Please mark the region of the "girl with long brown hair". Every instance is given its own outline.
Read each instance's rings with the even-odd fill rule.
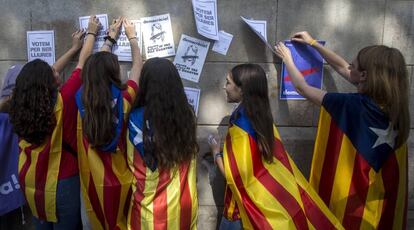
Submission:
[[[285,64],[294,85],[299,93],[316,104],[321,106],[320,116],[310,178],[311,184],[341,222],[346,229],[404,229],[406,224],[407,198],[407,141],[410,126],[408,105],[409,95],[408,76],[404,58],[399,50],[381,45],[368,46],[360,50],[354,59],[350,64],[334,52],[321,45],[306,32],[299,32],[294,35],[292,40],[306,45],[310,45],[318,51],[333,68],[337,73],[356,86],[358,93],[331,93],[309,86],[293,62],[289,49],[281,43],[277,44],[276,51]]]

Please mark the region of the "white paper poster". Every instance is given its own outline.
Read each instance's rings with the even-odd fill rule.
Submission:
[[[219,30],[219,40],[215,42],[212,48],[212,50],[223,55],[226,55],[230,45],[233,38],[233,35],[221,30],[220,32]]]
[[[125,29],[124,26],[122,26],[118,40],[116,45],[114,45],[113,49],[113,53],[117,55],[119,61],[127,61],[131,62],[132,60],[132,56],[130,44],[128,39],[125,33]],[[137,40],[134,40],[134,42],[137,42],[141,52],[142,52],[142,41],[141,24],[140,20],[131,20],[135,27]]]
[[[275,52],[273,48],[267,41],[267,22],[264,20],[259,20],[247,19],[242,16],[241,17],[241,18],[259,37],[274,54]]]
[[[55,51],[54,34],[54,30],[50,31],[27,31],[27,49],[28,61],[31,61],[35,59],[40,59],[46,62],[50,65],[53,65],[55,62]]]
[[[93,49],[93,53],[94,53],[98,52],[104,43],[104,38],[109,27],[108,24],[108,18],[107,14],[98,14],[100,15],[96,15],[96,16],[99,20],[102,26],[98,31],[95,41]],[[82,16],[84,17],[79,17],[79,21],[80,27],[81,29],[85,29],[87,32],[88,24],[90,16]]]
[[[166,57],[175,55],[175,49],[173,36],[171,24],[170,16],[171,15],[167,14],[155,16],[142,18],[141,17],[142,28],[144,43],[146,57],[147,59],[155,57]]]
[[[198,111],[199,102],[200,96],[200,89],[187,87],[184,87],[185,93],[187,97],[188,102],[193,108],[195,112],[195,113],[197,117]]]
[[[194,82],[198,82],[207,54],[209,47],[210,42],[205,41],[182,34],[175,58],[174,63],[179,73],[181,78],[189,80]]]
[[[217,0],[192,0],[193,8],[194,15],[196,23],[198,33],[210,39],[215,40],[219,40],[218,24],[217,9]]]

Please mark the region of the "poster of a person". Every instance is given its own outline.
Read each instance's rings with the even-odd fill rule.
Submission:
[[[203,36],[210,39],[215,40],[219,40],[218,24],[217,9],[217,0],[192,0],[194,16],[198,33]]]
[[[184,86],[184,90],[187,97],[188,103],[193,107],[196,117],[198,113],[199,102],[200,96],[200,89],[197,88],[185,87]]]
[[[27,49],[28,61],[31,61],[35,59],[40,59],[46,62],[50,65],[53,65],[55,62],[55,52],[54,31],[52,30],[50,31],[27,31]]]
[[[182,34],[175,58],[174,63],[179,73],[181,78],[189,80],[194,82],[198,82],[207,54],[209,48],[210,42],[206,41],[195,38]]]
[[[122,26],[119,37],[116,44],[113,48],[113,53],[117,55],[119,61],[126,61],[131,62],[132,60],[130,43],[125,33],[125,29],[124,26]],[[137,40],[140,50],[142,50],[142,44],[141,21],[139,20],[131,20],[135,27]]]
[[[100,28],[96,37],[93,49],[93,53],[94,53],[98,52],[104,43],[104,38],[109,27],[108,24],[108,18],[107,14],[100,14],[95,16],[98,18],[101,25],[101,28]],[[90,16],[81,16],[83,17],[79,17],[79,19],[80,29],[84,29],[87,32],[88,24]]]
[[[285,41],[286,46],[291,52],[293,60],[298,69],[302,74],[307,83],[312,86],[320,89],[322,88],[323,70],[323,58],[318,51],[315,50],[312,46],[303,44],[297,42]],[[294,87],[285,65],[286,64],[282,63],[281,79],[280,96],[280,100],[305,100],[305,98],[298,93]],[[320,44],[325,45],[325,41],[318,41]]]
[[[259,37],[273,53],[275,53],[274,48],[269,43],[267,40],[267,21],[263,20],[260,20],[248,19],[242,16],[240,16],[241,18],[249,27],[255,34],[259,36]]]
[[[219,32],[219,40],[214,42],[214,44],[212,48],[212,50],[223,55],[226,55],[228,51],[230,45],[233,38],[233,35],[222,30],[220,31]]]
[[[173,36],[171,24],[170,15],[168,14],[161,15],[141,18],[141,22],[144,42],[145,54],[147,59],[155,57],[167,57],[175,55],[175,49]]]

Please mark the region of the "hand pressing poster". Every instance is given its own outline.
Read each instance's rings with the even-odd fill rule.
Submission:
[[[259,37],[273,53],[275,53],[274,49],[267,41],[267,22],[264,20],[256,20],[244,18],[242,15],[241,18],[249,27],[255,33],[259,36]]]
[[[183,34],[180,41],[174,61],[174,63],[179,73],[181,78],[189,80],[194,82],[198,82],[205,60],[209,47],[209,42],[188,36]]]
[[[104,43],[104,38],[109,27],[108,24],[108,18],[107,14],[100,14],[95,16],[99,19],[99,21],[102,26],[98,31],[93,48],[93,53],[94,53],[98,52]],[[82,16],[84,17],[79,17],[80,29],[84,29],[87,33],[88,24],[90,16]]]
[[[173,35],[171,25],[170,14],[165,14],[156,16],[141,18],[142,27],[144,43],[146,57],[147,59],[155,57],[167,57],[175,55],[175,49]]]
[[[46,62],[50,65],[53,65],[55,62],[55,50],[54,35],[54,31],[27,31],[27,49],[28,61],[31,61],[35,59],[40,59]]]
[[[303,44],[297,42],[285,41],[286,47],[290,49],[292,56],[294,62],[298,69],[302,74],[308,84],[316,88],[322,89],[323,69],[323,58],[312,46]],[[299,99],[304,100],[305,98],[298,93],[292,83],[289,75],[286,68],[285,64],[283,62],[282,67],[281,77],[280,98],[282,100],[290,100]],[[324,46],[325,41],[317,41]]]
[[[113,53],[117,55],[119,61],[127,61],[131,62],[132,60],[132,56],[130,44],[128,39],[126,35],[124,26],[122,26],[118,40],[116,45],[114,45],[113,49]],[[141,22],[138,20],[131,20],[132,23],[134,23],[136,34],[137,39],[133,41],[138,43],[138,45],[140,49],[141,52],[142,50]]]
[[[192,0],[193,10],[197,28],[198,33],[210,39],[215,40],[219,40],[218,24],[217,11],[217,0]]]
[[[185,93],[187,97],[188,103],[193,107],[196,117],[198,113],[199,102],[200,96],[200,89],[187,87],[184,87]]]

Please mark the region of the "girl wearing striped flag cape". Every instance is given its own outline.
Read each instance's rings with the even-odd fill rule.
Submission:
[[[295,34],[291,40],[313,46],[338,73],[357,87],[357,93],[331,93],[309,86],[294,64],[289,50],[280,42],[276,47],[276,51],[285,63],[293,84],[299,93],[316,104],[321,105],[321,109],[310,177],[310,183],[340,221],[346,229],[405,229],[406,225],[407,197],[407,147],[406,143],[409,133],[409,120],[408,99],[409,91],[408,76],[404,58],[399,50],[381,45],[368,46],[360,50],[351,64],[330,50],[322,46],[306,32],[300,32]]]
[[[228,132],[224,144],[224,152],[220,154],[220,148],[216,140],[210,142],[215,161],[226,178],[227,186],[225,197],[225,204],[224,217],[221,222],[220,229],[250,229],[342,229],[342,226],[311,187],[286,152],[280,139],[278,131],[274,125],[269,103],[267,81],[265,71],[257,64],[242,64],[233,68],[227,76],[225,88],[228,102],[235,102],[240,103],[231,116]]]

